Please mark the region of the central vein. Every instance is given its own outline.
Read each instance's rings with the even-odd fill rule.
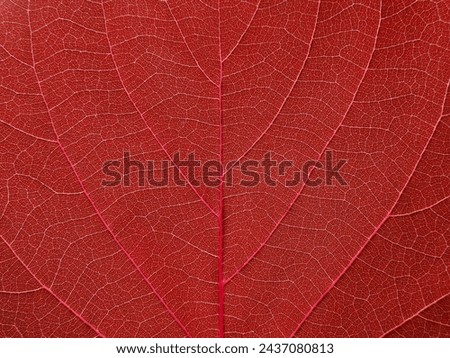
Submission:
[[[218,33],[219,37],[219,72],[218,95],[218,116],[219,138],[219,144],[218,153],[220,165],[219,168],[220,173],[219,190],[218,226],[219,230],[218,266],[218,325],[219,337],[224,337],[224,286],[223,263],[224,234],[223,221],[223,189],[224,179],[223,156],[223,129],[222,106],[222,93],[223,63],[221,51],[221,33],[220,28],[221,24],[220,17],[220,0],[218,2],[218,19],[219,29]]]

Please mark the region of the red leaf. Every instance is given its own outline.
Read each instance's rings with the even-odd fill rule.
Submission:
[[[450,89],[450,10],[447,1],[285,1],[149,1],[130,0],[94,1],[1,1],[0,64],[0,335],[4,337],[121,336],[196,337],[383,336],[450,337],[450,200]],[[108,161],[121,159],[126,151],[135,161],[168,160],[177,152],[184,159],[192,152],[199,161],[258,160],[270,152],[275,160],[292,160],[296,166],[309,160],[325,160],[327,153],[347,161],[340,172],[348,185],[270,185],[262,181],[251,187],[239,184],[245,173],[235,173],[232,183],[226,183],[224,169],[217,185],[178,185],[171,177],[167,186],[139,186],[134,172],[131,185],[104,186],[102,167]]]

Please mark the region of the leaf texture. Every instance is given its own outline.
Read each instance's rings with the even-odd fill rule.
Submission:
[[[191,1],[89,0],[0,0],[0,337],[450,337],[450,93],[450,9],[448,1],[312,0]],[[276,160],[290,159],[298,163],[325,158],[327,150],[348,161],[342,170],[346,186],[269,186],[262,182],[252,187],[238,185],[244,174],[237,172],[230,187],[221,180],[219,186],[177,184],[172,177],[165,187],[103,186],[102,163],[121,158],[125,150],[141,162],[169,160],[177,151],[183,158],[193,152],[199,160],[233,161],[259,158],[270,151]]]

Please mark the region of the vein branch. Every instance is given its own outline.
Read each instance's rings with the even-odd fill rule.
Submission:
[[[108,33],[108,28],[107,24],[105,11],[104,7],[104,3],[102,1],[102,9],[105,28],[105,33],[108,44],[111,57],[113,63],[120,82],[130,102],[137,112],[142,120],[144,124],[170,161],[179,172],[183,178],[205,206],[214,216],[218,216],[217,212],[214,210],[197,190],[179,167],[173,160],[171,156],[163,144],[144,118],[144,114],[138,107],[132,98],[130,93],[127,89],[124,82],[119,70],[115,57],[113,53],[112,46]]]
[[[175,314],[169,307],[161,295],[157,292],[155,288],[122,244],[114,234],[88,193],[83,183],[60,140],[59,136],[54,125],[49,107],[44,95],[41,83],[35,67],[35,59],[33,47],[30,13],[30,3],[29,1],[28,15],[28,19],[30,30],[30,45],[33,71],[44,103],[46,107],[57,142],[65,158],[73,172],[85,196],[93,208],[96,214],[106,229],[118,246],[135,268],[138,273],[139,273],[166,310],[172,317],[184,332],[190,337],[190,334],[185,327],[176,316]]]
[[[106,336],[102,333],[94,326],[84,318],[81,314],[76,311],[65,301],[61,298],[55,293],[54,293],[52,289],[43,283],[31,270],[25,263],[16,253],[11,246],[1,234],[0,237],[5,244],[6,244],[8,248],[20,263],[32,277],[36,280],[38,284],[59,302],[66,308],[75,316],[92,330],[100,337],[104,338]]]
[[[399,201],[402,195],[410,182],[428,147],[431,142],[434,135],[438,126],[444,115],[445,101],[447,96],[444,96],[442,107],[442,111],[441,115],[439,119],[436,123],[434,127],[426,144],[420,154],[418,159],[407,180],[404,185],[399,192],[397,197],[387,214],[375,228],[371,235],[367,239],[348,264],[340,274],[333,281],[330,286],[326,289],[304,317],[299,324],[290,337],[293,337],[299,330],[316,308],[323,300],[327,295],[336,285],[357,259],[380,229],[391,216],[392,218],[392,213]],[[449,88],[450,80],[447,86],[447,92]]]

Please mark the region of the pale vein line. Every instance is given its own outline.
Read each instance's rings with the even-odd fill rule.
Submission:
[[[24,295],[32,293],[35,293],[41,291],[43,288],[44,287],[40,287],[35,289],[24,291],[0,291],[0,294],[4,294],[19,295]]]
[[[2,45],[0,45],[0,48],[4,50],[8,55],[10,57],[14,60],[26,66],[27,67],[31,67],[30,64],[27,63],[14,56],[7,48]]]
[[[420,310],[416,313],[398,325],[390,329],[383,334],[380,338],[384,338],[385,337],[389,334],[405,324],[411,320],[418,316],[426,320],[426,318],[421,317],[420,314],[435,304],[438,303],[450,295],[450,293],[448,293],[443,296],[427,305]],[[438,323],[444,325],[446,324],[440,323]]]
[[[5,125],[12,129],[17,131],[27,136],[31,137],[36,140],[40,140],[46,142],[53,143],[57,143],[56,140],[54,140],[38,136],[31,133],[26,132],[26,131],[16,127],[2,120],[0,120],[0,123]]]
[[[204,75],[211,83],[217,87],[220,85],[216,83],[206,74],[206,73],[200,65],[197,60],[189,46],[179,25],[174,15],[170,6],[169,5],[168,1],[165,1],[168,9],[176,25],[178,30],[180,33],[184,43],[186,47],[190,53],[193,59],[197,66]]]
[[[405,213],[395,214],[391,215],[391,217],[401,217],[410,216],[424,211],[429,210],[440,204],[450,198],[450,196],[447,196],[432,204],[426,207],[409,212]]]
[[[224,63],[231,55],[241,42],[243,38],[248,31],[252,24],[260,5],[261,1],[262,0],[259,0],[256,6],[256,8],[249,22],[247,27],[243,32],[236,44],[230,51],[227,56],[226,56],[222,59],[222,63]]]

